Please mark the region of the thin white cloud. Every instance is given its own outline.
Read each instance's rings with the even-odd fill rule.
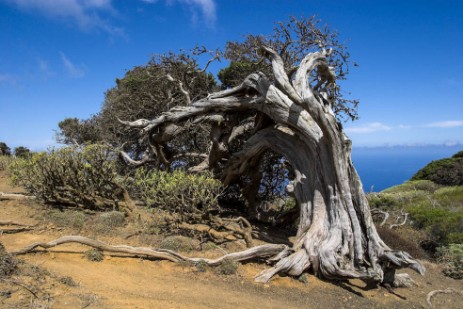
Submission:
[[[448,128],[459,127],[463,126],[463,121],[461,120],[455,120],[457,121],[452,120],[450,121],[446,121],[430,123],[425,125],[425,127],[442,128]]]
[[[82,65],[76,65],[69,60],[64,54],[65,53],[60,53],[61,59],[65,70],[68,75],[73,78],[81,78],[85,76],[85,67]]]
[[[99,29],[112,34],[122,34],[121,29],[114,27],[107,21],[101,18],[100,15],[106,13],[114,14],[116,12],[111,3],[112,0],[0,0],[18,7],[19,9],[47,16],[53,18],[63,19],[77,24],[79,28],[84,30]]]
[[[179,3],[189,9],[191,14],[191,19],[193,23],[197,23],[202,19],[207,25],[212,26],[216,23],[216,5],[215,0],[165,0],[167,5],[172,5],[176,3]],[[151,4],[158,2],[158,0],[140,0],[143,2]]]
[[[53,75],[53,73],[48,64],[48,62],[43,59],[38,59],[37,61],[38,69],[40,73],[42,78],[47,78]]]
[[[13,76],[9,74],[0,74],[0,85],[4,84],[8,84],[12,85],[16,84],[16,78]]]
[[[393,129],[392,127],[379,122],[376,122],[372,123],[366,124],[362,126],[346,128],[345,131],[348,133],[358,133],[363,134],[381,131],[389,131]]]

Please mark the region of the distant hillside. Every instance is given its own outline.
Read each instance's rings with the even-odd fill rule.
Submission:
[[[463,151],[461,151],[449,158],[433,161],[417,172],[411,179],[412,181],[417,180],[429,180],[435,183],[448,186],[459,186],[463,185]]]

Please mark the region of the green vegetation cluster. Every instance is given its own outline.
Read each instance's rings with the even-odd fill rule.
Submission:
[[[458,279],[463,278],[463,181],[462,167],[463,152],[459,152],[452,157],[432,162],[415,174],[411,180],[401,185],[395,186],[378,193],[368,195],[370,207],[391,214],[385,226],[390,226],[404,220],[405,213],[408,219],[407,224],[396,229],[398,236],[420,243],[421,247],[445,265],[444,273],[448,276]],[[384,217],[379,216],[377,223],[381,222]]]
[[[172,172],[168,172],[157,170],[148,170],[144,168],[140,168],[136,170],[134,178],[135,191],[137,191],[141,199],[150,207],[166,210],[179,215],[182,221],[189,221],[190,217],[199,216],[218,210],[219,206],[218,200],[223,191],[222,183],[208,174],[190,174],[180,170],[176,170]]]
[[[448,186],[463,186],[463,151],[460,151],[451,157],[439,160],[433,161],[417,172],[410,180],[429,180],[435,183]]]
[[[80,147],[75,146],[62,148],[46,152],[34,153],[31,157],[17,158],[10,164],[8,171],[12,183],[23,187],[31,194],[43,202],[60,207],[74,207],[97,210],[112,209],[118,209],[123,199],[123,179],[117,174],[117,162],[115,154],[109,147],[102,145],[91,145]]]

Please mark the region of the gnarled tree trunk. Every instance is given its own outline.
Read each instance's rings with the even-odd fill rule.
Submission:
[[[370,283],[385,283],[393,285],[396,279],[395,270],[404,267],[410,267],[423,275],[424,267],[405,252],[392,251],[380,238],[373,223],[368,203],[360,180],[351,160],[351,142],[344,134],[332,110],[334,92],[336,88],[333,70],[328,66],[326,58],[329,51],[311,53],[304,58],[298,68],[290,75],[285,71],[282,59],[271,49],[264,46],[263,51],[272,64],[275,83],[271,81],[262,73],[254,73],[247,77],[240,86],[213,94],[187,106],[174,108],[151,121],[126,123],[131,126],[142,128],[141,133],[151,135],[158,134],[173,123],[180,125],[188,120],[213,122],[212,146],[209,155],[209,168],[215,168],[220,159],[227,159],[221,175],[226,185],[238,182],[241,176],[256,168],[264,152],[270,149],[286,157],[293,169],[294,176],[287,188],[295,195],[300,211],[297,239],[290,253],[281,254],[276,264],[256,277],[257,281],[266,282],[279,272],[297,276],[310,269],[315,273],[326,278],[340,279],[357,278]],[[246,143],[241,151],[227,157],[226,152],[231,132],[238,131],[239,124],[230,120],[234,114],[253,109],[271,120],[264,125],[256,118],[252,136]],[[315,87],[309,80],[316,77]],[[201,169],[208,165],[202,162]]]

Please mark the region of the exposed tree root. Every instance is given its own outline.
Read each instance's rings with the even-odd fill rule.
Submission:
[[[289,248],[285,245],[269,244],[258,246],[239,252],[227,254],[217,259],[193,258],[183,256],[173,251],[164,249],[157,249],[145,247],[135,247],[123,245],[109,245],[103,242],[80,236],[64,236],[47,243],[41,242],[34,243],[20,250],[10,253],[16,255],[26,254],[32,252],[39,247],[49,249],[67,243],[77,243],[89,246],[104,251],[110,252],[123,253],[140,257],[140,256],[149,258],[167,260],[177,263],[180,262],[205,263],[211,266],[215,266],[220,264],[226,260],[232,260],[237,262],[249,260],[257,258],[269,258],[280,255],[283,252],[289,251]]]
[[[437,294],[441,293],[446,294],[456,293],[457,294],[463,295],[463,290],[461,291],[456,290],[452,288],[448,288],[444,290],[435,290],[428,293],[426,299],[429,308],[434,308],[433,304],[432,306],[431,298]]]
[[[29,231],[33,229],[31,225],[29,225],[13,221],[0,221],[0,226],[19,226],[19,228],[14,228],[0,229],[0,235],[5,234],[11,234],[18,233],[26,231]]]

